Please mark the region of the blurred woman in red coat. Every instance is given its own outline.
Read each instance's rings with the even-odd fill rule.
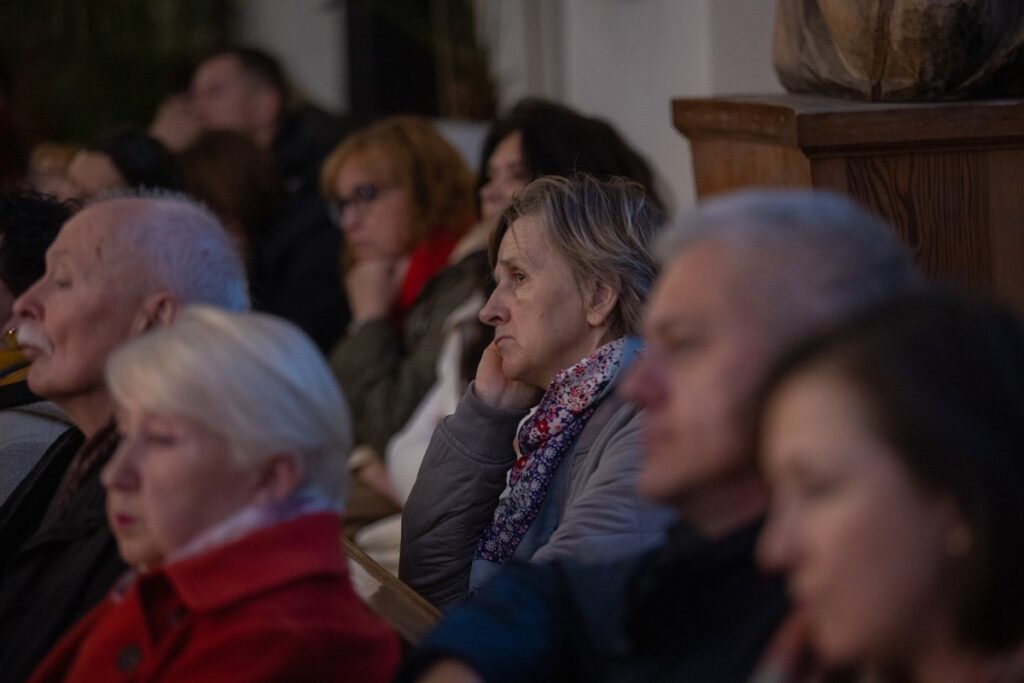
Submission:
[[[108,362],[107,381],[116,402],[121,444],[101,475],[107,494],[107,515],[123,557],[134,569],[117,583],[111,594],[62,639],[33,675],[32,681],[387,681],[397,663],[398,647],[394,635],[367,612],[351,588],[340,540],[340,509],[347,484],[346,458],[352,442],[345,403],[316,347],[301,331],[282,320],[261,314],[233,314],[206,307],[187,308],[171,328],[146,334],[121,348]]]

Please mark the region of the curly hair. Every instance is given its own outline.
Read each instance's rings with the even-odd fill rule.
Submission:
[[[428,120],[419,116],[401,115],[386,118],[347,137],[326,159],[321,169],[321,190],[327,199],[335,198],[335,184],[342,168],[351,159],[365,155],[374,155],[379,158],[392,180],[407,191],[410,201],[411,223],[408,236],[410,246],[414,246],[435,232],[442,230],[458,235],[466,231],[475,217],[474,178],[457,150],[442,137]]]

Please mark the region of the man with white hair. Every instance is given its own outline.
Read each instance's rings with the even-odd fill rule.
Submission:
[[[14,302],[19,342],[32,363],[27,377],[30,389],[62,407],[74,426],[51,446],[0,511],[0,681],[23,681],[59,636],[106,594],[124,568],[105,517],[105,498],[98,474],[118,443],[111,401],[102,377],[108,355],[123,342],[150,329],[169,325],[184,304],[206,303],[237,311],[249,308],[243,264],[219,222],[206,209],[182,196],[115,196],[91,204],[67,221],[46,254],[46,274]]]
[[[754,545],[767,505],[768,491],[754,461],[756,391],[780,353],[798,339],[851,314],[919,285],[910,256],[886,226],[850,202],[834,195],[802,192],[755,192],[709,201],[665,233],[661,249],[664,269],[647,309],[645,327],[646,352],[620,390],[645,410],[645,456],[638,487],[644,496],[675,508],[680,518],[664,548],[624,563],[585,566],[568,560],[511,569],[446,618],[407,665],[403,680],[440,681],[617,681],[684,680],[706,683],[747,680],[767,641],[788,609],[781,580],[761,575],[754,562]]]

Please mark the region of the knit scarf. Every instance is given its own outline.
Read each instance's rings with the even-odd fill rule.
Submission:
[[[517,437],[519,455],[509,475],[509,493],[498,503],[490,526],[485,530],[474,557],[502,564],[511,558],[537,515],[562,458],[572,447],[593,414],[597,405],[612,388],[623,364],[627,345],[626,338],[620,338],[603,346],[573,366],[559,372],[552,381],[534,412],[522,423]]]

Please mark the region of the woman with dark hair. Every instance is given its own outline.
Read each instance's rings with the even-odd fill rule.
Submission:
[[[785,571],[797,611],[766,660],[763,680],[805,680],[793,655],[807,639],[817,660],[829,669],[845,669],[882,681],[995,683],[1024,680],[1024,494],[1024,323],[1006,309],[948,294],[930,292],[878,310],[833,333],[809,343],[786,361],[768,383],[761,432],[763,465],[773,490],[772,510],[760,543],[760,559],[766,568]]]
[[[158,140],[139,130],[128,128],[103,134],[93,140],[76,153],[67,169],[68,195],[61,198],[86,201],[103,192],[123,188],[137,188],[181,190],[183,183],[177,160]]]

